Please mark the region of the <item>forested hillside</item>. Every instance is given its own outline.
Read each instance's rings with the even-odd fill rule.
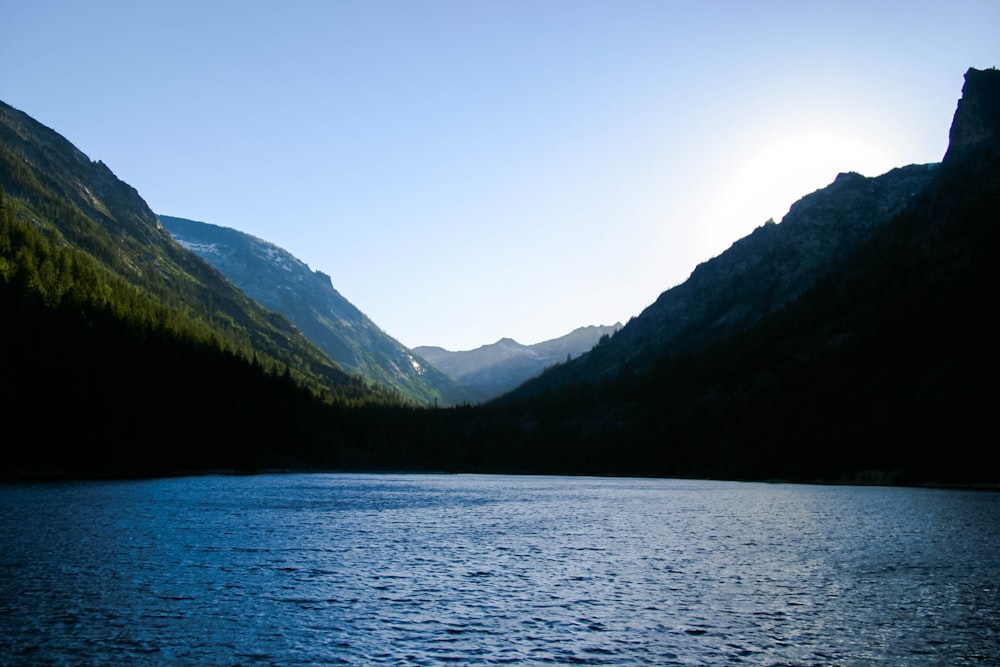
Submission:
[[[1000,217],[1000,72],[969,70],[942,164],[902,168],[875,180],[850,174],[792,207],[799,215],[736,242],[727,261],[698,267],[690,285],[674,288],[618,333],[578,359],[559,364],[515,393],[481,406],[426,410],[399,403],[338,370],[283,318],[258,308],[202,261],[175,245],[135,202],[136,192],[6,107],[0,155],[0,353],[4,371],[0,402],[15,432],[6,439],[0,469],[6,474],[150,474],[219,468],[253,470],[265,467],[545,472],[891,483],[1000,484],[992,440],[1000,344],[994,332],[1000,309],[993,295],[1000,285],[1000,267],[994,258]]]
[[[135,191],[117,179],[103,164],[92,162],[60,136],[6,105],[0,107],[0,311],[2,315],[3,411],[30,426],[29,414],[50,416],[34,424],[44,438],[26,428],[6,440],[4,467],[15,469],[44,467],[55,470],[127,471],[251,465],[262,442],[290,443],[293,450],[320,437],[318,405],[393,400],[339,369],[282,317],[261,309],[197,257],[175,244]],[[285,446],[267,446],[280,453]]]
[[[160,221],[179,242],[217,269],[235,285],[264,307],[284,315],[343,369],[421,405],[450,405],[478,399],[478,395],[452,380],[384,332],[362,312],[334,289],[330,277],[309,267],[285,250],[265,241],[233,229],[169,216],[159,216]]]
[[[599,474],[625,474],[817,481],[924,483],[1000,482],[991,435],[997,398],[994,380],[1000,368],[1000,343],[993,333],[1000,309],[992,295],[1000,285],[1000,270],[994,257],[1000,217],[1000,71],[969,71],[944,162],[936,169],[919,168],[929,179],[851,250],[833,255],[807,288],[770,308],[750,312],[741,324],[711,333],[690,328],[684,345],[674,347],[653,339],[634,349],[626,362],[601,370],[606,351],[628,328],[580,359],[558,366],[518,391],[478,409],[455,411],[449,416],[423,415],[420,429],[408,425],[383,437],[396,448],[384,456],[403,460],[420,450],[435,464],[467,469]],[[742,261],[751,264],[763,258],[752,253]],[[765,257],[774,243],[759,244]],[[718,302],[740,303],[720,293]]]

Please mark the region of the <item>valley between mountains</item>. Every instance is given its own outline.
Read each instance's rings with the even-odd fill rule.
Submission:
[[[13,430],[4,443],[0,473],[7,477],[162,475],[212,470],[313,469],[391,469],[710,477],[880,483],[997,484],[1000,480],[992,440],[1000,344],[994,334],[998,313],[997,223],[1000,219],[1000,71],[969,69],[949,134],[949,148],[940,163],[902,166],[874,178],[847,172],[795,203],[781,222],[767,221],[625,323],[581,327],[558,339],[527,346],[506,338],[472,351],[450,351],[435,347],[405,348],[339,293],[328,276],[267,241],[224,227],[153,213],[136,190],[24,112],[0,103],[0,352],[4,371],[0,403]]]
[[[621,325],[583,327],[557,339],[527,347],[507,338],[471,351],[453,352],[432,346],[410,350],[387,334],[334,288],[329,275],[311,269],[284,249],[234,229],[163,215],[158,219],[180,244],[202,258],[262,306],[285,316],[344,370],[397,392],[403,398],[424,405],[451,405],[480,402],[497,397],[566,357],[576,357],[594,347],[602,336],[613,334]]]

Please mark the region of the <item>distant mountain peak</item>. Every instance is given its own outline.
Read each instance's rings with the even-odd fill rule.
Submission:
[[[427,346],[415,348],[414,352],[426,359],[456,380],[481,392],[488,397],[494,397],[512,389],[526,380],[542,372],[545,368],[577,356],[593,348],[603,336],[610,336],[623,326],[617,323],[611,326],[595,325],[580,327],[563,336],[531,345],[525,345],[509,337],[504,337],[491,344],[481,346],[472,350],[454,352],[439,347]]]
[[[625,369],[642,370],[664,353],[676,354],[738,330],[747,330],[767,315],[796,299],[913,201],[913,197],[931,182],[937,165],[908,165],[871,178],[852,172],[840,173],[830,185],[805,196],[793,204],[779,225],[770,220],[734,243],[725,252],[698,265],[685,282],[666,291],[607,343],[539,380],[543,383],[589,378],[594,381]]]

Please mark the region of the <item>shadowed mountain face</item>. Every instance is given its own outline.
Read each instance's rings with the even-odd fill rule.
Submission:
[[[270,243],[233,229],[170,216],[160,216],[160,220],[178,242],[219,270],[225,277],[264,307],[284,315],[344,369],[397,392],[406,399],[425,405],[445,405],[477,400],[480,396],[439,371],[382,331],[371,320],[333,288],[330,277],[309,267],[286,251]]]
[[[625,326],[576,359],[563,348],[530,346],[531,357],[550,357],[555,365],[513,391],[482,406],[417,410],[345,373],[282,315],[263,309],[203,260],[173,241],[135,192],[56,134],[17,111],[0,105],[0,363],[0,402],[20,425],[29,425],[40,409],[53,416],[42,440],[14,432],[0,460],[0,471],[52,469],[98,474],[307,464],[345,467],[647,475],[868,482],[998,483],[1000,475],[991,455],[1000,360],[997,247],[1000,239],[1000,71],[968,70],[943,163],[903,167],[874,178],[842,173],[831,185],[799,200],[779,225],[769,222],[693,272]],[[352,329],[365,322],[332,288],[329,280],[265,243],[237,238],[227,241],[263,262],[244,278],[264,295]],[[525,355],[524,346],[505,340],[482,349],[498,363]],[[227,248],[216,239],[187,240],[205,254]],[[417,370],[421,357],[403,355],[392,368]],[[314,291],[321,306],[300,303],[288,293]],[[361,349],[379,348],[375,339],[362,339]]]
[[[623,334],[620,344],[640,345],[648,339],[663,341],[693,333],[699,341],[752,325],[765,316],[801,295],[834,265],[870,239],[879,228],[900,213],[932,180],[936,164],[898,168],[878,177],[868,178],[855,173],[842,173],[828,186],[795,202],[779,225],[769,221],[716,258],[699,265],[684,284],[661,295]]]
[[[949,134],[949,145],[944,159],[945,163],[972,159],[976,159],[976,152],[991,156],[996,149],[1000,135],[1000,86],[996,83],[1000,75],[997,70],[980,70],[970,69],[966,74],[962,97],[959,102]]]
[[[625,368],[630,372],[648,367],[658,355],[680,353],[755,325],[761,319],[799,297],[859,247],[873,238],[880,228],[902,212],[931,181],[938,168],[937,164],[904,166],[872,179],[855,173],[840,173],[832,184],[795,202],[779,225],[770,220],[720,255],[697,266],[687,281],[667,291],[604,344],[571,364],[556,369],[543,380],[557,384],[570,378],[594,380]]]
[[[554,469],[571,465],[578,471],[641,471],[647,474],[852,481],[997,482],[1000,478],[987,434],[993,431],[1000,360],[1000,340],[995,335],[1000,307],[993,296],[1000,284],[994,249],[1000,241],[1000,70],[969,70],[952,127],[950,148],[940,165],[904,167],[872,179],[842,174],[832,185],[800,200],[779,225],[768,224],[697,268],[687,282],[668,291],[604,345],[529,382],[497,402],[496,409],[520,415],[510,429],[520,437],[520,451],[542,458]]]
[[[579,328],[564,336],[532,345],[524,345],[510,338],[504,338],[490,345],[485,345],[473,350],[452,352],[439,347],[427,346],[415,348],[415,352],[460,382],[481,392],[487,398],[495,397],[509,391],[528,379],[539,374],[546,368],[578,356],[594,347],[604,337],[612,335],[621,327],[620,323],[612,326],[591,326]]]

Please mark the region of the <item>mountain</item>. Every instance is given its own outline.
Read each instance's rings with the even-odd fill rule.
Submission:
[[[202,260],[173,241],[134,191],[53,132],[9,107],[0,108],[0,358],[0,401],[12,426],[0,455],[0,475],[31,471],[118,475],[279,466],[630,475],[868,483],[999,484],[993,441],[999,375],[1000,265],[994,256],[1000,235],[1000,71],[969,69],[941,164],[904,167],[871,179],[848,173],[795,204],[780,224],[766,224],[693,272],[688,282],[665,292],[638,317],[579,357],[555,365],[513,391],[484,404],[427,410],[398,400],[343,372],[282,316],[263,309]]]
[[[1000,307],[993,295],[1000,286],[1000,269],[995,259],[1000,211],[1000,71],[969,69],[951,130],[948,150],[940,166],[910,166],[870,180],[849,175],[795,205],[780,225],[766,225],[696,270],[686,283],[667,292],[605,344],[530,381],[495,404],[489,430],[504,431],[504,450],[498,442],[484,442],[491,466],[530,459],[536,469],[738,478],[898,482],[1000,482],[990,438],[998,395],[994,380],[1000,369],[1000,343],[994,333]],[[468,428],[479,439],[488,431]],[[498,427],[499,414],[512,418]],[[851,230],[839,245],[843,226]]]
[[[900,484],[1000,484],[992,439],[998,395],[995,379],[1000,373],[1000,339],[995,334],[1000,305],[993,296],[1000,287],[1000,265],[994,256],[1000,232],[1000,71],[969,69],[951,130],[948,151],[939,165],[908,166],[871,179],[848,173],[794,205],[780,224],[767,224],[695,270],[684,284],[667,291],[616,334],[575,360],[557,365],[505,395],[476,408],[418,415],[420,426],[388,424],[389,457],[420,451],[438,465],[463,470]]]
[[[335,289],[328,275],[312,269],[282,248],[237,230],[175,217],[160,215],[160,221],[179,243],[215,267],[230,281],[264,307],[284,315],[345,370],[397,392],[404,398],[425,405],[450,405],[479,399],[478,394],[463,387],[385,333]]]
[[[342,370],[281,315],[263,309],[208,264],[175,242],[136,191],[100,162],[92,161],[62,136],[8,105],[0,102],[0,317],[0,365],[4,370],[0,402],[19,428],[6,442],[0,467],[17,469],[42,468],[134,473],[215,466],[248,467],[263,452],[279,457],[308,450],[329,461],[334,432],[326,406],[393,401]]]
[[[212,328],[237,347],[244,343],[262,359],[272,359],[317,387],[350,385],[355,381],[335,365],[284,318],[260,307],[203,261],[176,243],[132,186],[120,181],[103,162],[93,162],[63,137],[10,106],[0,103],[0,144],[3,172],[1,184],[12,201],[19,200],[22,218],[28,219],[60,244],[67,244],[91,256],[110,272],[150,298],[172,306]]]
[[[531,345],[524,345],[510,338],[503,338],[495,343],[467,351],[448,351],[441,347],[425,346],[414,348],[415,353],[426,359],[456,380],[479,391],[487,398],[495,397],[513,389],[526,380],[540,373],[546,368],[578,356],[594,347],[604,337],[612,335],[621,327],[621,323],[610,326],[593,326],[581,327],[561,337]]]
[[[595,380],[623,368],[635,371],[646,367],[657,355],[667,352],[674,354],[748,328],[802,295],[850,254],[872,238],[880,228],[900,214],[933,179],[938,167],[934,164],[900,167],[873,179],[849,172],[838,175],[832,184],[795,202],[779,225],[771,219],[718,256],[697,266],[685,282],[667,291],[611,338],[606,345],[572,364],[556,369],[542,381],[557,383],[571,377]]]

